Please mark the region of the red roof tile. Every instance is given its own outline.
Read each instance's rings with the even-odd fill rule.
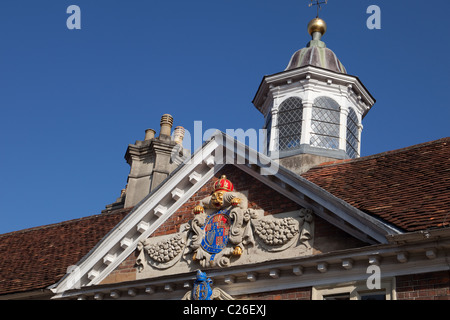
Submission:
[[[84,256],[115,226],[120,222],[131,209],[121,209],[110,213],[92,216],[45,226],[18,231],[0,235],[0,294],[15,293],[46,288],[60,280],[66,273],[68,267],[75,264]]]
[[[414,231],[432,228],[450,226],[450,137],[439,140],[349,161],[323,164],[308,171],[302,176],[352,205],[365,212],[381,219],[406,231]]]

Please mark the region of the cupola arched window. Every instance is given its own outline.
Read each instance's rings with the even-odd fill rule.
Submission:
[[[359,156],[358,152],[359,140],[359,136],[358,131],[359,123],[357,115],[355,111],[351,108],[349,108],[349,112],[347,118],[347,123],[346,146],[346,151],[347,155],[351,158],[355,158]]]
[[[315,99],[312,110],[311,127],[311,136],[310,145],[316,147],[328,149],[339,149],[339,135],[340,113],[340,105],[334,100],[327,97],[320,97]]]
[[[278,111],[277,120],[278,138],[279,151],[285,151],[299,149],[300,147],[301,130],[302,126],[303,107],[302,100],[297,97],[290,97],[284,101],[280,106]]]

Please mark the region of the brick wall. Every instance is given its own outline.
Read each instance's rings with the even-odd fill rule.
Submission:
[[[136,260],[138,255],[138,251],[136,250],[131,254],[113,271],[100,283],[102,284],[117,283],[127,281],[131,281],[136,280],[136,275],[137,271],[136,266]]]
[[[311,286],[306,288],[300,288],[285,290],[273,291],[260,293],[237,296],[233,297],[239,300],[311,300]]]
[[[325,253],[333,251],[367,246],[367,244],[353,237],[347,233],[338,228],[319,217],[315,215],[314,230],[314,235],[313,254]]]
[[[397,300],[450,300],[450,271],[441,271],[443,272],[438,272],[419,274],[400,276],[396,278],[396,282]]]

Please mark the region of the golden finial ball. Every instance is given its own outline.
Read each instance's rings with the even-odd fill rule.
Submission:
[[[323,20],[319,18],[315,18],[309,22],[308,27],[308,33],[312,36],[314,32],[318,32],[324,35],[327,30],[327,26],[324,20]]]

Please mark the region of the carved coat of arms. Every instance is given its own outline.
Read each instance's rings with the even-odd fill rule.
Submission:
[[[139,255],[137,262],[139,272],[147,265],[159,270],[168,269],[181,262],[189,269],[196,269],[199,265],[203,268],[214,267],[226,267],[234,263],[249,263],[283,257],[279,255],[291,248],[295,248],[295,256],[311,249],[313,215],[311,210],[304,209],[274,216],[265,216],[263,210],[248,208],[248,201],[246,195],[234,191],[234,185],[223,175],[215,184],[211,195],[201,200],[193,210],[194,218],[188,223],[182,226],[178,234],[160,238],[149,238],[138,245]]]

